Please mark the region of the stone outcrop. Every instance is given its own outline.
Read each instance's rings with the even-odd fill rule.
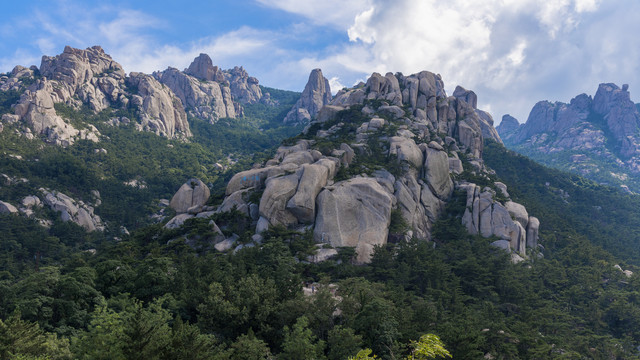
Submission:
[[[316,203],[316,197],[326,185],[329,179],[331,172],[331,163],[335,168],[335,163],[331,161],[325,162],[330,166],[326,166],[324,162],[319,162],[315,164],[306,164],[302,166],[302,172],[299,183],[297,187],[295,195],[291,197],[287,204],[286,208],[302,223],[313,223],[315,219]]]
[[[433,194],[442,200],[448,199],[452,192],[454,186],[449,174],[449,161],[446,153],[441,149],[436,149],[437,143],[430,143],[425,152],[424,176]]]
[[[213,65],[211,58],[206,54],[202,53],[194,59],[188,68],[184,70],[184,73],[192,76],[198,79],[207,80],[205,81],[224,82],[225,79],[221,69]]]
[[[188,212],[192,209],[202,208],[208,200],[210,195],[210,190],[201,180],[193,178],[189,180],[181,186],[171,200],[169,206],[178,213],[184,213]]]
[[[92,125],[88,124],[86,129],[79,130],[58,116],[54,107],[55,92],[54,89],[54,83],[45,79],[39,79],[22,94],[19,102],[14,108],[15,115],[26,124],[31,131],[37,134],[41,134],[49,142],[63,146],[67,146],[72,144],[79,139],[86,139],[98,142],[99,131]]]
[[[36,71],[38,71],[37,67],[33,66],[30,68],[28,68],[18,65],[13,68],[11,72],[6,75],[0,75],[0,91],[18,91],[26,87],[24,80],[31,79],[33,78]]]
[[[183,105],[185,110],[193,116],[208,120],[213,124],[220,118],[237,118],[236,105],[233,101],[232,95],[229,87],[215,81],[210,81],[204,82],[193,76],[191,76],[174,68],[169,68],[162,72],[155,72],[153,75],[158,81],[170,88],[173,93],[178,97]]]
[[[235,66],[233,69],[225,70],[224,73],[225,80],[229,83],[230,90],[235,99],[241,103],[248,104],[259,102],[263,100],[267,103],[269,98],[263,95],[261,88],[259,86],[259,82],[257,78],[248,75],[247,71],[242,67]]]
[[[492,126],[492,121],[489,115],[473,107],[477,105],[477,98],[475,94],[462,88],[458,89],[457,96],[447,96],[441,76],[427,71],[418,73],[407,76],[400,73],[388,73],[384,76],[375,72],[366,83],[351,89],[344,89],[339,91],[330,103],[331,106],[344,108],[357,104],[361,104],[366,100],[378,100],[386,102],[389,106],[408,107],[412,123],[424,125],[423,132],[439,134],[458,139],[458,145],[463,151],[467,151],[477,158],[481,158],[483,145],[483,131],[496,137],[496,141],[500,140]],[[323,117],[321,112],[318,117]]]
[[[88,231],[104,231],[104,226],[100,217],[94,213],[94,207],[82,201],[76,200],[63,193],[55,191],[51,191],[46,189],[40,189],[43,195],[43,202],[53,210],[59,213],[62,221],[72,221]]]
[[[578,95],[568,103],[540,101],[533,107],[525,124],[519,126],[516,120],[509,116],[505,116],[501,125],[497,128],[506,145],[514,150],[537,156],[540,160],[550,165],[571,169],[581,175],[603,183],[620,185],[624,188],[631,186],[633,191],[640,191],[636,181],[625,181],[629,176],[636,177],[640,174],[640,114],[635,104],[631,101],[628,86],[619,87],[611,83],[600,84],[594,97],[584,94]],[[598,171],[603,162],[618,167],[621,171]],[[560,156],[563,152],[568,155]]]
[[[65,146],[79,139],[98,141],[100,135],[93,125],[87,124],[82,128],[76,128],[56,113],[54,104],[63,103],[76,109],[85,106],[97,113],[109,108],[122,108],[133,107],[139,111],[141,118],[141,124],[136,124],[138,128],[169,137],[187,137],[191,135],[182,104],[172,91],[164,87],[149,75],[134,73],[127,77],[121,65],[115,61],[98,46],[91,47],[84,50],[72,48],[67,46],[61,54],[54,56],[43,56],[38,76],[36,77],[37,68],[32,69],[16,68],[16,81],[7,80],[1,86],[12,88],[19,84],[21,78],[30,77],[33,83],[24,92],[13,109],[18,121],[22,120],[29,130],[24,134],[34,133],[42,136],[50,142]]]
[[[375,246],[412,237],[427,241],[432,240],[432,227],[444,211],[453,194],[456,184],[461,188],[475,187],[468,201],[479,206],[476,212],[471,205],[463,222],[473,234],[499,237],[508,243],[507,248],[519,253],[512,258],[520,262],[527,257],[526,247],[537,247],[539,222],[520,205],[510,201],[503,204],[494,200],[494,190],[476,191],[476,185],[462,182],[458,177],[463,176],[462,160],[468,161],[476,177],[489,174],[481,159],[483,134],[480,118],[484,113],[474,108],[477,99],[473,92],[458,89],[456,96],[447,97],[440,77],[427,71],[406,77],[401,74],[373,75],[366,83],[341,92],[331,103],[323,106],[306,131],[306,138],[288,146],[280,146],[271,160],[234,175],[227,185],[225,199],[215,212],[229,211],[234,207],[249,216],[255,229],[255,241],[259,244],[263,232],[274,225],[302,232],[312,228],[315,241],[323,245],[323,254],[335,255],[338,247],[353,247],[356,251],[355,263],[368,263]],[[398,211],[408,228],[399,233],[389,233],[392,209]],[[363,115],[341,119],[346,113],[339,112],[353,106]],[[377,161],[386,161],[390,169],[381,168],[369,157],[375,157]],[[508,198],[505,184],[497,183],[502,195]],[[358,174],[344,179],[346,173]],[[486,121],[486,125],[492,128],[492,121]],[[346,129],[355,131],[345,136]]]
[[[0,91],[15,90],[26,90],[14,110],[14,114],[4,114],[3,123],[14,123],[22,120],[29,130],[22,132],[29,138],[40,135],[50,142],[65,146],[79,139],[98,141],[100,135],[92,125],[88,124],[83,128],[76,128],[56,113],[54,104],[63,103],[77,109],[85,105],[96,113],[109,108],[135,108],[140,115],[140,123],[134,123],[137,130],[153,132],[170,138],[186,138],[191,136],[186,114],[213,122],[221,118],[234,118],[243,116],[243,104],[259,102],[273,104],[268,93],[263,94],[257,79],[250,76],[241,66],[225,71],[213,65],[209,56],[205,54],[198,56],[184,72],[172,68],[149,75],[134,72],[126,76],[124,69],[97,45],[83,50],[67,46],[61,54],[54,56],[43,56],[40,69],[17,66],[10,75],[0,77]],[[27,88],[25,78],[32,84]],[[110,123],[115,126],[120,125],[119,121]]]
[[[188,137],[192,135],[187,121],[187,117],[180,99],[171,91],[167,88],[162,86],[156,79],[149,75],[141,73],[132,72],[126,81],[128,86],[136,87],[138,94],[132,96],[131,103],[141,109],[141,122],[144,130],[151,131],[157,134],[171,138],[182,135]]]
[[[509,140],[518,130],[521,125],[518,120],[509,114],[505,114],[502,118],[501,123],[496,127],[496,131],[500,134],[501,139],[505,141]]]
[[[233,69],[223,70],[214,65],[209,55],[201,53],[190,65],[184,72],[186,74],[202,80],[219,83],[222,86],[227,87],[234,100],[243,104],[249,104],[258,102],[271,103],[268,94],[263,94],[258,81],[255,77],[250,76],[243,67],[234,67]]]
[[[357,262],[361,263],[368,262],[373,251],[374,245],[382,245],[386,243],[393,200],[392,196],[372,178],[355,178],[334,185],[324,189],[317,197],[318,209],[314,232],[314,239],[319,242],[328,243],[335,247],[349,246],[355,248],[357,253]]]
[[[84,50],[72,48],[67,45],[62,54],[53,57],[43,56],[40,68],[40,74],[44,77],[55,82],[55,102],[63,102],[71,104],[75,101],[74,97],[78,98],[82,104],[86,104],[93,110],[98,112],[124,99],[124,86],[125,73],[121,65],[116,62],[99,46],[90,47]]]
[[[0,214],[7,213],[17,213],[18,211],[18,209],[16,207],[9,203],[8,202],[0,201]]]
[[[462,221],[469,233],[488,237],[495,236],[502,240],[507,241],[510,249],[526,258],[526,248],[536,249],[538,242],[538,231],[540,223],[537,218],[529,216],[524,206],[509,200],[503,204],[495,199],[496,194],[495,190],[488,188],[483,188],[471,183],[462,183],[457,186],[466,192],[467,197],[466,208]],[[504,247],[502,243],[496,243],[496,247]],[[500,183],[505,192],[507,187]]]
[[[308,123],[319,112],[322,107],[330,102],[332,98],[329,82],[323,75],[321,69],[313,69],[300,98],[286,116],[284,120],[285,123]]]

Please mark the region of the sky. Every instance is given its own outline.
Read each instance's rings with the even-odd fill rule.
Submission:
[[[448,95],[459,85],[475,91],[478,96],[478,107],[492,113],[496,126],[507,112],[524,123],[532,107],[540,100],[569,102],[572,97],[582,93],[594,95],[600,82],[629,83],[632,101],[640,103],[640,20],[640,1],[636,0],[325,0],[242,0],[226,1],[124,0],[102,1],[58,0],[26,0],[3,3],[3,20],[0,24],[0,72],[8,72],[16,65],[39,65],[42,55],[52,56],[61,53],[65,45],[80,48],[99,45],[128,71],[149,73],[172,66],[184,70],[199,53],[208,53],[215,64],[225,69],[241,65],[264,86],[302,91],[312,69],[321,68],[335,91],[366,80],[371,73],[401,72],[406,75],[426,70],[442,75]]]

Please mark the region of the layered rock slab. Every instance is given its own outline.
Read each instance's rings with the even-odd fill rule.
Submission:
[[[356,262],[361,263],[368,262],[373,252],[374,246],[386,244],[393,202],[393,198],[374,178],[353,178],[325,188],[318,196],[316,200],[318,206],[314,232],[314,239],[318,242],[330,243],[333,247],[354,247],[357,253]]]

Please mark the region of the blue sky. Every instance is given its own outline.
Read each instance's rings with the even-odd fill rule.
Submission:
[[[312,68],[321,67],[335,90],[366,79],[373,71],[411,73],[426,70],[441,74],[449,94],[458,84],[477,92],[480,107],[490,111],[497,123],[506,112],[524,122],[532,106],[539,100],[567,101],[583,92],[593,95],[601,82],[629,83],[632,100],[640,103],[640,20],[640,1],[634,0],[444,0],[246,0],[224,1],[115,1],[93,2],[74,0],[40,0],[3,3],[3,20],[0,26],[0,72],[10,71],[15,65],[40,65],[41,55],[58,55],[66,45],[81,48],[99,44],[128,71],[150,72],[173,66],[183,70],[199,52],[209,53],[216,65],[226,68],[242,65],[265,86],[301,91]]]

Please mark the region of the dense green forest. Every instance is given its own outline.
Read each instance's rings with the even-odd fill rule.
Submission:
[[[161,224],[142,226],[118,242],[83,230],[74,224],[57,222],[48,230],[19,215],[0,215],[0,358],[5,359],[297,359],[346,359],[367,348],[382,359],[400,359],[410,355],[416,340],[425,334],[437,334],[455,359],[639,359],[640,317],[637,275],[627,277],[613,265],[637,272],[637,220],[634,213],[638,199],[572,175],[545,168],[492,142],[485,147],[484,161],[496,171],[496,178],[506,183],[513,198],[540,218],[543,254],[520,264],[511,264],[506,253],[489,245],[493,240],[469,235],[460,223],[467,195],[455,192],[442,219],[435,224],[433,242],[414,241],[393,243],[377,248],[370,265],[352,266],[353,249],[343,248],[334,259],[316,265],[305,261],[314,246],[311,233],[299,233],[276,227],[267,231],[261,244],[226,253],[207,251],[205,244],[212,232],[207,219],[191,219],[180,229],[166,230]],[[69,170],[53,175],[4,157],[2,169],[30,171],[28,187],[57,180],[56,186],[72,188],[64,177],[85,177],[86,186],[77,187],[78,193],[99,185],[105,178],[126,179],[128,166],[145,166],[141,163],[95,169],[91,163],[73,160],[75,155],[91,153],[92,144],[82,144],[66,149],[54,149],[71,162]],[[216,214],[213,218],[225,233],[250,234],[248,219],[238,212]],[[190,153],[202,145],[174,143],[151,135],[136,133],[138,141],[159,141],[158,151],[179,147]],[[205,161],[194,155],[184,171],[200,171],[210,183],[216,182]],[[169,194],[173,189],[139,170],[151,189]],[[104,132],[114,140],[128,136],[124,128]],[[393,231],[402,232],[405,227],[399,220]],[[107,153],[123,155],[113,146]]]
[[[225,184],[233,174],[269,157],[282,140],[300,132],[301,128],[282,124],[282,119],[297,99],[299,93],[262,87],[264,92],[270,92],[279,105],[273,106],[258,103],[245,105],[245,118],[223,119],[213,124],[194,118],[188,118],[194,135],[188,142],[167,139],[151,133],[135,131],[133,123],[138,121],[138,115],[132,110],[108,110],[95,114],[87,108],[76,110],[63,104],[56,104],[56,112],[73,123],[95,125],[104,138],[98,143],[83,139],[66,148],[46,145],[38,138],[30,140],[8,128],[0,133],[0,173],[16,178],[27,178],[28,182],[9,185],[6,180],[0,177],[0,200],[18,203],[27,195],[38,194],[40,188],[54,189],[77,199],[91,199],[91,190],[98,190],[102,197],[102,205],[96,208],[96,213],[109,223],[134,228],[150,223],[149,215],[158,210],[157,199],[170,198],[186,179],[197,177],[214,189],[213,202],[223,196]],[[107,124],[109,118],[125,116],[134,121],[128,126],[113,127]],[[144,186],[134,187],[124,184],[135,179]],[[2,93],[8,103],[16,100],[14,95]]]

